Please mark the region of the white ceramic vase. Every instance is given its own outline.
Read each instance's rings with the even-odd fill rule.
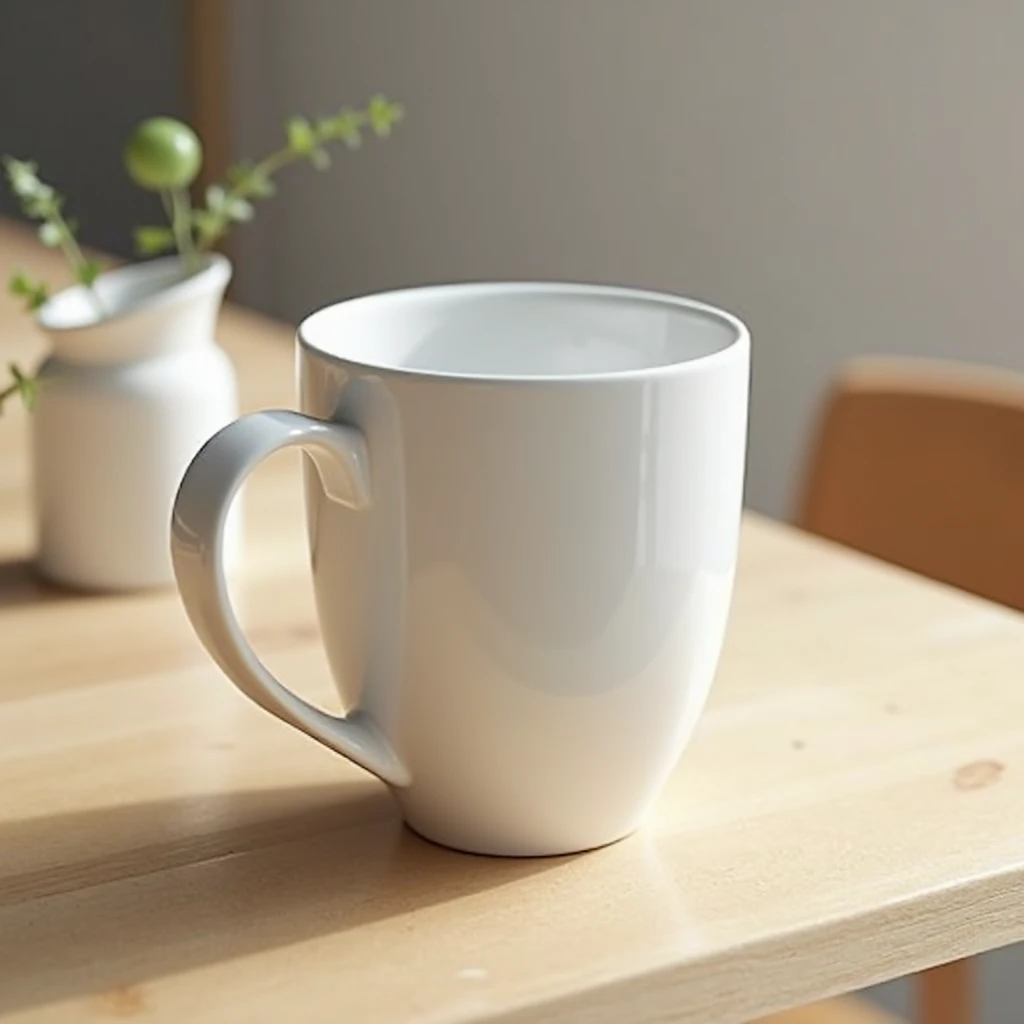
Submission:
[[[173,499],[187,465],[204,442],[238,414],[234,369],[214,338],[215,319],[232,270],[228,260],[211,254],[197,273],[186,275],[177,256],[129,266],[102,275],[94,285],[102,312],[84,287],[73,287],[54,296],[39,312],[38,321],[50,341],[51,353],[42,365],[33,428],[34,486],[40,572],[56,582],[84,589],[116,590],[158,587],[174,582],[167,541]]]

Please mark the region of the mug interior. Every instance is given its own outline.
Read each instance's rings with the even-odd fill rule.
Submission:
[[[326,356],[377,369],[418,374],[489,379],[558,379],[615,376],[698,363],[726,350],[747,336],[745,327],[733,316],[698,302],[659,293],[590,285],[517,283],[445,285],[374,294],[342,302],[313,313],[299,326],[299,343]]]

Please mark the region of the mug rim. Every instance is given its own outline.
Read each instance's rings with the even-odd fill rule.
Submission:
[[[356,367],[364,371],[413,379],[490,384],[580,384],[649,379],[701,372],[719,363],[733,359],[738,351],[749,350],[750,336],[747,326],[735,315],[708,303],[663,291],[590,283],[551,281],[477,281],[423,285],[366,293],[326,305],[305,316],[298,325],[295,339],[300,350],[338,365]],[[726,344],[712,352],[666,363],[645,367],[574,374],[568,373],[535,374],[466,372],[404,367],[386,362],[376,362],[338,354],[314,342],[307,332],[315,320],[342,307],[376,305],[395,300],[434,296],[457,296],[466,294],[480,296],[537,295],[612,299],[666,307],[676,311],[695,313],[716,320],[731,330],[732,336]]]

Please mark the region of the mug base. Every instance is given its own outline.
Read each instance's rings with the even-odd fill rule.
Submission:
[[[435,845],[461,853],[498,858],[551,858],[584,853],[612,845],[625,839],[637,831],[638,825],[633,825],[623,831],[606,838],[580,842],[513,838],[505,840],[482,837],[475,839],[424,826],[405,817],[403,822],[407,828],[421,838]]]

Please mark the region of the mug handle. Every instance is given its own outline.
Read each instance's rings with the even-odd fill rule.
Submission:
[[[290,411],[262,411],[242,417],[215,434],[195,456],[182,481],[174,505],[171,529],[171,552],[177,583],[187,615],[200,640],[229,679],[249,698],[274,715],[396,787],[410,785],[409,772],[367,714],[357,710],[341,718],[315,708],[282,685],[260,661],[243,634],[230,603],[224,571],[225,526],[232,498],[253,468],[270,454],[288,447],[300,446],[312,457],[328,497],[354,509],[365,509],[371,501],[367,448],[363,433],[354,427],[328,422]]]

